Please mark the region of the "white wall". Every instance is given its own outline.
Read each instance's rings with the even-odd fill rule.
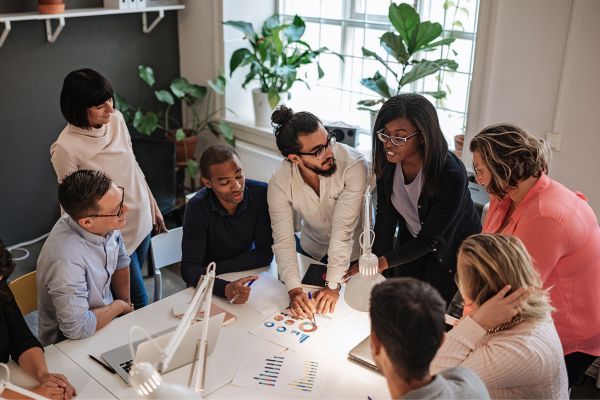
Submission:
[[[596,184],[600,166],[600,102],[598,95],[600,91],[600,53],[597,41],[600,37],[600,0],[482,0],[478,31],[480,35],[477,46],[465,146],[479,130],[492,123],[514,122],[540,138],[553,131],[563,134],[561,151],[554,152],[550,168],[550,175],[572,189],[582,191],[588,198],[597,215],[600,215],[600,185]],[[471,165],[471,153],[465,150],[463,158],[466,165]]]

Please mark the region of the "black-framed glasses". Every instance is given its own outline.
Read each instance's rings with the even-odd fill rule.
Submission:
[[[406,137],[396,137],[385,134],[385,128],[382,128],[376,132],[378,138],[381,142],[385,143],[389,141],[390,142],[395,146],[404,146],[406,142],[412,138],[413,137],[419,134],[419,131],[416,131],[412,134]]]
[[[122,198],[117,211],[115,214],[99,214],[89,215],[83,218],[88,218],[109,217],[119,217],[122,215],[124,202],[124,187],[118,186],[122,191]]]
[[[327,142],[323,145],[322,145],[314,151],[312,152],[296,152],[297,155],[313,156],[320,160],[324,158],[325,153],[326,148],[332,148],[335,146],[336,142],[336,137],[334,133],[329,132]]]

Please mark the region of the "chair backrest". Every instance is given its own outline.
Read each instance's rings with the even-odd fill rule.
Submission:
[[[165,266],[171,265],[181,261],[182,253],[181,249],[182,235],[183,230],[182,227],[178,227],[170,230],[170,231],[155,236],[151,238],[150,250],[155,269],[159,269]]]
[[[37,300],[37,292],[36,271],[33,271],[17,278],[9,283],[9,286],[15,298],[17,304],[22,314],[26,315],[38,309]]]

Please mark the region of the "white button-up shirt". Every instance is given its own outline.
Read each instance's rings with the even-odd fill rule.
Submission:
[[[351,260],[356,260],[360,254],[359,236],[361,231],[361,216],[363,197],[367,179],[367,163],[363,155],[354,149],[342,144],[337,144],[333,151],[338,170],[330,177],[320,176],[320,196],[304,181],[296,164],[284,160],[275,171],[268,185],[268,202],[274,241],[273,248],[281,280],[285,283],[288,291],[301,286],[294,234],[294,211],[301,220],[301,237],[300,242],[303,250],[318,260],[328,254],[327,279],[332,286],[342,282],[342,278]]]

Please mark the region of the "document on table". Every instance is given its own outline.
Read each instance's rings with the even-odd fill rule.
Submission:
[[[258,312],[265,316],[271,315],[279,310],[283,309],[289,305],[289,297],[285,285],[272,276],[273,275],[266,271],[260,273],[258,278],[251,287],[251,292],[248,300],[246,304]]]
[[[246,355],[235,376],[232,383],[239,386],[281,393],[293,393],[313,398],[320,398],[325,384],[329,366],[324,360],[314,359],[288,352],[277,354],[273,354],[261,352],[252,352]]]

